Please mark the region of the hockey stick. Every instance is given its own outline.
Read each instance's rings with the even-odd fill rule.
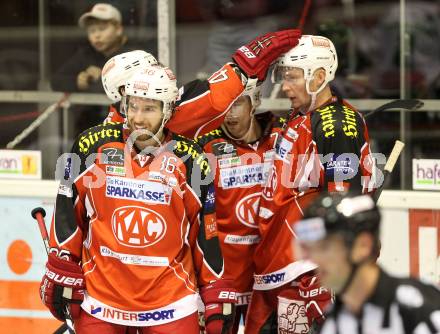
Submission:
[[[304,3],[300,18],[298,24],[297,29],[299,29],[302,31],[306,22],[312,2],[312,0],[305,0]],[[275,99],[279,93],[281,89],[281,84],[279,83],[274,83],[274,84],[270,93],[269,99]]]
[[[387,103],[371,111],[364,114],[365,119],[366,118],[377,113],[394,109],[412,110],[416,110],[421,108],[424,104],[424,102],[420,100],[416,99],[398,99],[400,100],[395,100]]]
[[[377,113],[394,109],[413,110],[419,109],[425,105],[423,101],[416,99],[399,99],[387,103],[363,115],[365,119],[366,118]],[[384,168],[384,180],[381,186],[374,192],[373,196],[373,200],[377,203],[377,202],[384,187],[385,187],[391,173],[397,161],[404,146],[404,143],[400,141],[396,141]]]
[[[405,144],[402,142],[398,140],[396,140],[394,146],[386,163],[384,169],[383,173],[384,175],[384,179],[382,185],[377,189],[376,190],[372,196],[373,199],[375,203],[377,203],[381,194],[381,193],[387,182],[401,153],[403,149]]]
[[[6,149],[13,149],[17,145],[23,140],[38,127],[54,112],[58,110],[58,109],[68,98],[70,94],[65,93],[59,101],[53,104],[48,107],[26,128],[11,141],[6,145]]]
[[[52,334],[64,334],[69,331],[69,329],[66,323],[64,323]]]
[[[40,232],[45,248],[47,254],[48,256],[50,251],[49,242],[49,238],[44,219],[46,213],[44,209],[40,207],[37,207],[32,210],[31,214],[34,219],[37,220]],[[61,333],[62,327],[67,327],[68,332],[71,334],[75,334],[73,322],[68,305],[67,304],[64,310],[65,319],[65,323],[61,327],[57,329],[55,333]],[[72,289],[64,287],[63,290],[63,297],[70,299],[72,295]]]
[[[303,30],[311,5],[312,0],[305,0],[303,8],[300,19],[299,20],[298,29]]]
[[[40,232],[45,248],[47,255],[49,255],[49,239],[47,230],[45,225],[44,218],[46,214],[45,210],[41,207],[37,207],[32,210],[31,214],[33,218],[37,220],[38,225]]]

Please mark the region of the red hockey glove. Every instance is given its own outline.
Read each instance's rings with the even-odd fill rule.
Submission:
[[[208,334],[223,334],[228,333],[232,328],[235,309],[236,297],[236,290],[232,286],[232,280],[218,280],[201,288],[200,294],[205,306],[205,315],[204,313],[206,332]]]
[[[269,33],[258,37],[248,44],[241,47],[234,53],[232,57],[234,61],[238,66],[246,75],[249,78],[253,78],[257,77],[259,81],[264,81],[269,67],[276,59],[297,45],[298,41],[301,36],[301,31],[296,29],[290,29],[292,30],[287,30]]]
[[[80,305],[84,297],[85,281],[81,267],[76,263],[58,258],[55,254],[49,254],[46,266],[46,271],[40,285],[40,298],[54,316],[61,321],[65,321],[64,308],[69,304],[70,308],[70,312],[73,318],[78,317],[80,310]],[[69,288],[71,288],[72,293],[70,294]]]
[[[298,287],[300,296],[305,299],[306,309],[306,314],[310,325],[314,322],[321,324],[324,319],[324,312],[326,308],[331,302],[331,295],[330,290],[321,286],[317,277],[312,271],[310,274],[307,274],[301,278]]]

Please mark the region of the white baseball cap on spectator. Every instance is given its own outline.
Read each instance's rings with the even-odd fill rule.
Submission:
[[[103,3],[96,3],[89,12],[83,14],[79,19],[78,23],[81,28],[85,28],[87,19],[92,18],[108,21],[111,20],[121,23],[122,21],[121,14],[119,10],[113,6],[109,4]]]

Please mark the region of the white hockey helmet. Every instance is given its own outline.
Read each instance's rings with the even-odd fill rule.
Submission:
[[[281,83],[286,69],[293,68],[299,68],[304,70],[304,77],[307,82],[311,81],[314,73],[318,68],[323,68],[326,73],[325,81],[322,87],[323,89],[326,84],[334,79],[338,64],[337,54],[333,43],[328,38],[321,36],[305,35],[300,38],[298,45],[293,48],[279,58],[272,74],[272,81],[274,82]],[[309,94],[311,93],[309,90],[309,84],[306,85]]]
[[[241,96],[249,96],[251,103],[253,111],[254,110],[261,105],[261,85],[255,85],[251,86],[248,86],[244,88],[246,89],[242,92]]]
[[[154,56],[142,50],[133,50],[135,51],[126,52],[115,56],[108,60],[103,68],[101,77],[103,86],[107,96],[115,103],[121,101],[120,87],[124,85],[129,78],[137,71],[148,66],[155,65],[158,63]]]
[[[176,78],[170,68],[158,65],[154,65],[145,68],[132,76],[125,84],[125,94],[127,97],[132,96],[162,101],[163,105],[162,113],[163,111],[163,125],[168,121],[172,114],[178,95],[178,91]]]

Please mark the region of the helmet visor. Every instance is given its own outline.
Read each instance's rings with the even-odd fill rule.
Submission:
[[[141,112],[144,114],[150,114],[159,110],[160,110],[163,115],[164,111],[164,105],[163,101],[158,100],[149,98],[144,98],[142,97],[125,95],[122,100],[120,108],[121,113],[124,117],[128,117],[128,111],[135,112]]]
[[[281,84],[285,81],[292,83],[294,83],[298,82],[304,78],[304,73],[303,69],[295,67],[285,66],[275,66],[275,67],[272,73],[272,82],[275,83]]]
[[[252,105],[251,100],[249,96],[241,96],[233,103],[226,115],[225,119],[236,119],[240,120],[244,115],[249,114],[252,112]]]

